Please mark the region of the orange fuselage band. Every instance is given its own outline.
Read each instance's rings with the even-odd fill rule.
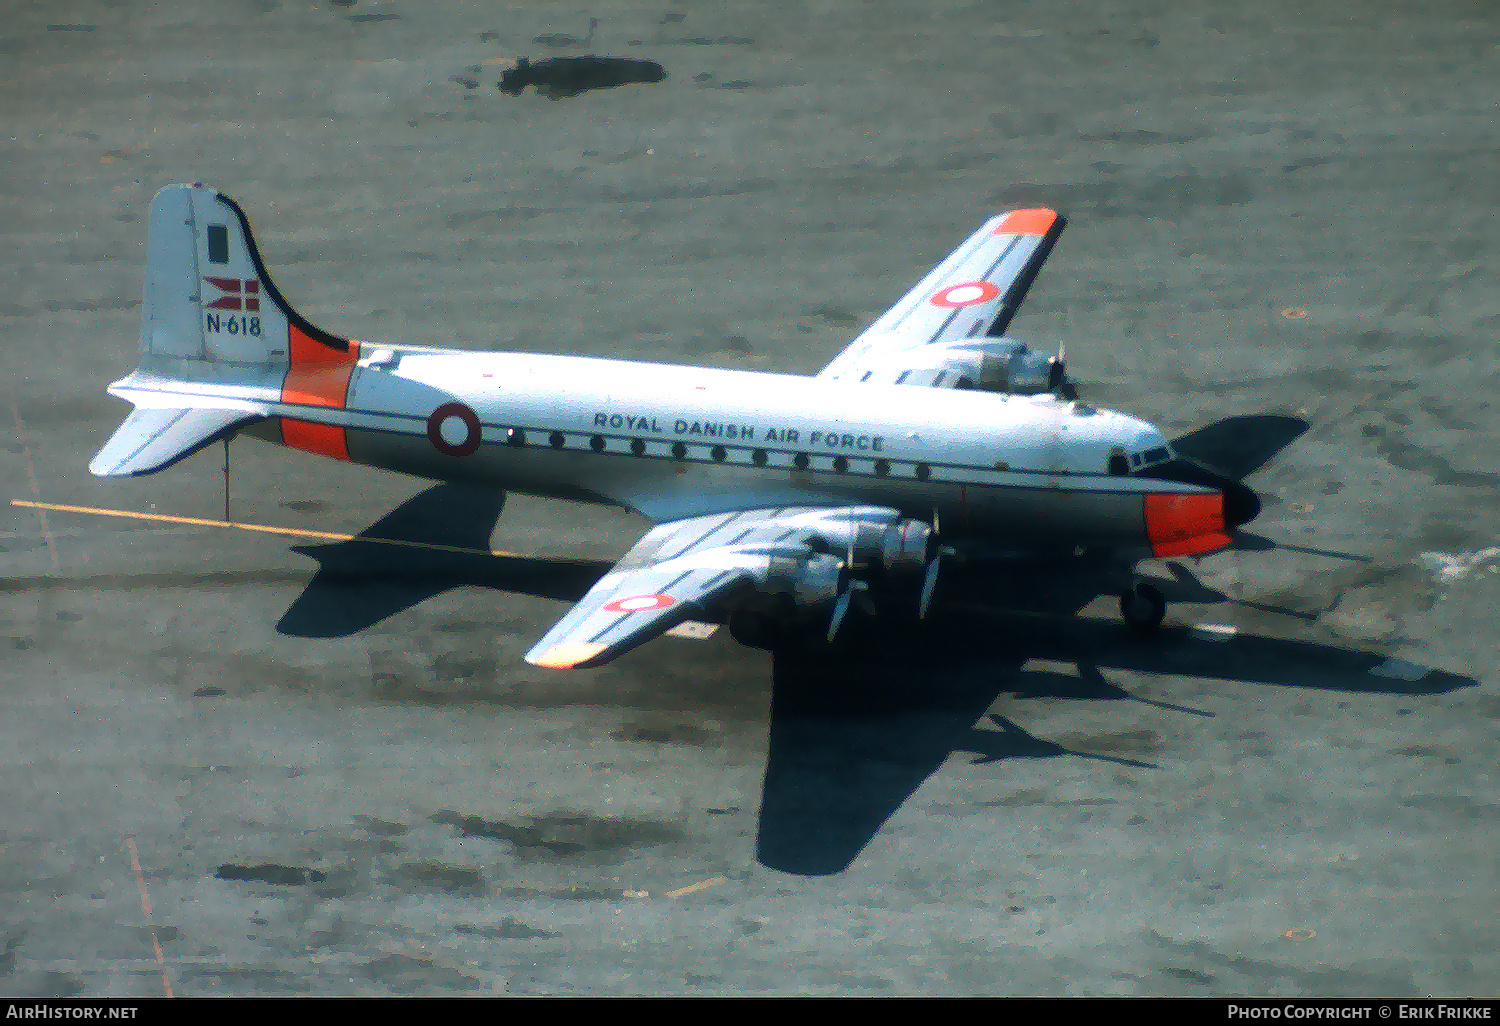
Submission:
[[[281,400],[285,404],[341,409],[345,408],[350,378],[359,353],[359,342],[351,340],[342,351],[314,340],[293,324],[289,329],[289,367],[282,387]],[[291,418],[282,418],[283,442],[289,447],[315,454],[345,460],[349,459],[345,429],[338,426]]]

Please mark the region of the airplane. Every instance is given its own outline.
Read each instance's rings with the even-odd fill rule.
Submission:
[[[994,215],[815,376],[540,354],[453,350],[347,339],[314,326],[290,306],[271,280],[239,203],[197,183],[164,187],[150,207],[139,367],[107,390],[135,407],[89,465],[101,478],[153,474],[221,439],[241,434],[317,455],[422,477],[629,508],[655,525],[525,655],[528,663],[556,669],[598,666],[688,621],[726,623],[736,641],[760,648],[836,637],[851,608],[909,623],[928,614],[944,559],[973,552],[1107,552],[1119,573],[1121,616],[1133,628],[1150,631],[1164,619],[1164,595],[1135,570],[1140,559],[1203,555],[1232,545],[1230,531],[1257,515],[1261,500],[1243,483],[1175,452],[1158,427],[1080,400],[1063,362],[1004,334],[1067,221],[1050,209],[1019,209]]]

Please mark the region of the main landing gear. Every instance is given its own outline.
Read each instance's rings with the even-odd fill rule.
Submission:
[[[1120,606],[1122,615],[1127,626],[1133,630],[1143,633],[1153,631],[1160,626],[1164,617],[1166,605],[1165,598],[1159,590],[1150,584],[1143,582],[1136,582],[1131,588],[1120,595]]]

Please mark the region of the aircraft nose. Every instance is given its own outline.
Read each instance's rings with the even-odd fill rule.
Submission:
[[[1262,504],[1257,492],[1240,482],[1224,478],[1225,485],[1222,489],[1225,499],[1225,516],[1227,526],[1234,528],[1249,522],[1259,514]]]
[[[1224,519],[1227,528],[1235,528],[1251,521],[1259,514],[1262,504],[1256,492],[1247,485],[1196,462],[1179,456],[1172,461],[1147,469],[1142,476],[1211,488],[1220,491],[1224,497]]]

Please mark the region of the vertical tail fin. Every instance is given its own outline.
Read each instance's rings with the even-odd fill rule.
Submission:
[[[139,366],[135,373],[111,385],[110,392],[138,406],[91,463],[91,470],[102,477],[154,473],[254,420],[271,416],[271,404],[342,408],[359,344],[316,327],[290,307],[267,274],[244,212],[232,199],[201,185],[174,185],[157,192],[150,210]],[[347,459],[342,429],[281,415],[282,440],[293,447]]]
[[[172,185],[161,190],[153,200],[150,216],[141,342],[141,369],[167,378],[258,384],[263,377],[287,373],[292,340],[327,350],[329,354],[348,353],[350,341],[313,326],[290,307],[270,279],[255,244],[247,218],[236,202],[214,190],[199,186]]]

